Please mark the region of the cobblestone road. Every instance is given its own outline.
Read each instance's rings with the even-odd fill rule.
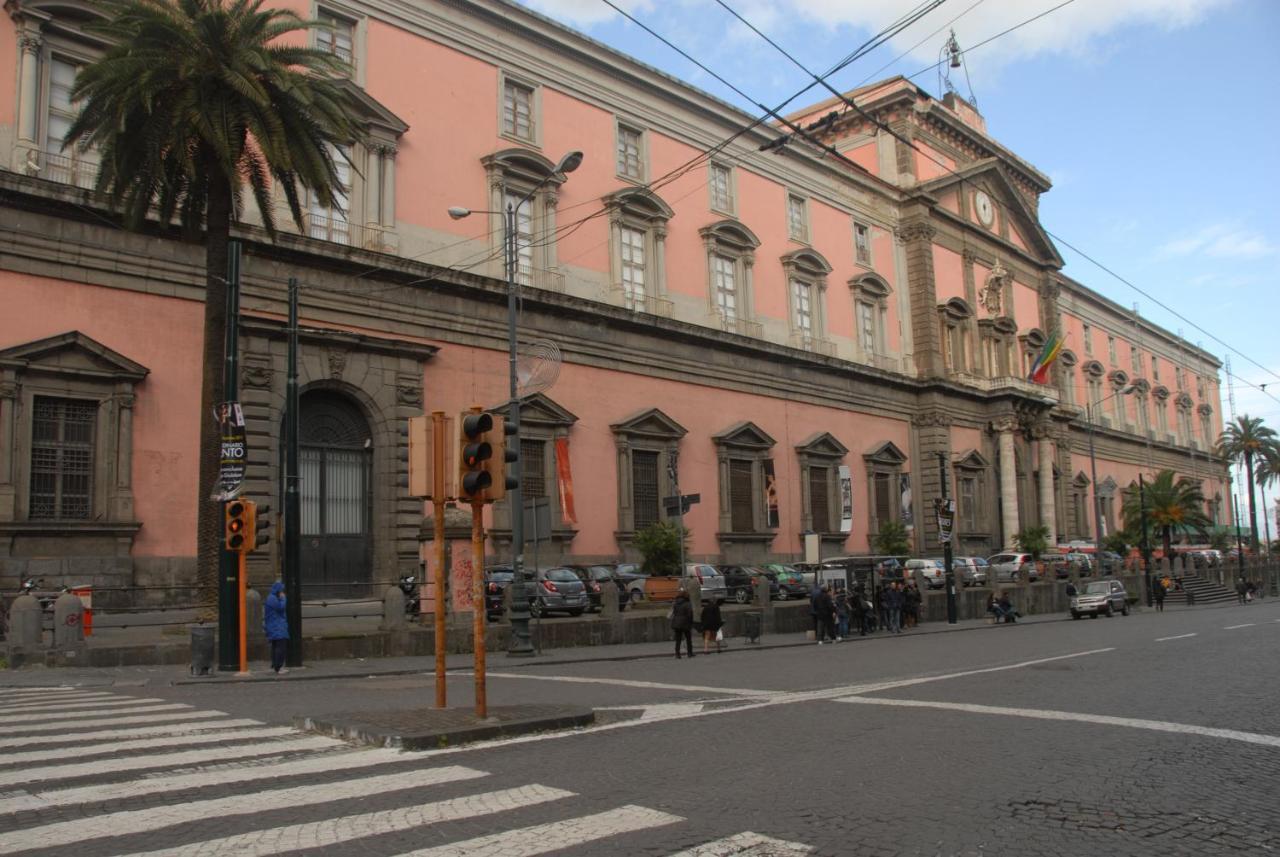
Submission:
[[[490,704],[567,702],[597,706],[601,724],[592,729],[419,754],[357,748],[289,728],[292,715],[420,706],[431,698],[430,676],[218,686],[3,688],[0,697],[0,855],[358,855],[709,854],[773,855],[1201,855],[1274,853],[1280,846],[1280,664],[1280,602],[1256,605],[852,641],[842,644],[664,660],[526,666],[491,658]],[[471,676],[451,678],[451,703],[466,705]]]

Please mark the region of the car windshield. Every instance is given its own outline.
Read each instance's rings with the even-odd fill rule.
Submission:
[[[1104,595],[1109,593],[1110,587],[1108,583],[1104,582],[1094,582],[1089,584],[1085,587],[1084,594],[1089,595]]]
[[[488,574],[490,580],[498,582],[510,582],[514,576],[513,572],[509,571],[495,571]]]
[[[613,570],[606,566],[594,566],[590,568],[590,575],[596,580],[604,580],[612,578]]]
[[[574,572],[566,568],[556,568],[548,571],[545,574],[546,579],[559,582],[575,582],[580,580]]]

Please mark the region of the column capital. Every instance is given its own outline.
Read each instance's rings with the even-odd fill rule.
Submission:
[[[1020,427],[1020,422],[1015,416],[1003,416],[992,421],[992,430],[997,433],[1002,434],[1011,434],[1017,432]]]

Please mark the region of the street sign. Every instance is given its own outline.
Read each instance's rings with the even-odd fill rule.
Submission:
[[[671,516],[687,514],[691,506],[700,502],[700,493],[684,495],[674,495],[663,498],[663,503],[666,513]]]
[[[220,465],[212,499],[225,502],[238,497],[243,489],[247,459],[246,429],[241,405],[237,402],[225,402],[215,406],[214,415],[219,427],[220,441]]]
[[[952,537],[955,514],[955,501],[951,499],[937,499],[934,504],[937,517],[940,544],[948,544],[952,541]]]

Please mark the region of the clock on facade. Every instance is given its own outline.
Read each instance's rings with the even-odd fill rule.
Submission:
[[[975,193],[974,200],[975,211],[980,222],[987,227],[991,227],[994,221],[994,206],[991,199],[985,191],[980,190]]]

